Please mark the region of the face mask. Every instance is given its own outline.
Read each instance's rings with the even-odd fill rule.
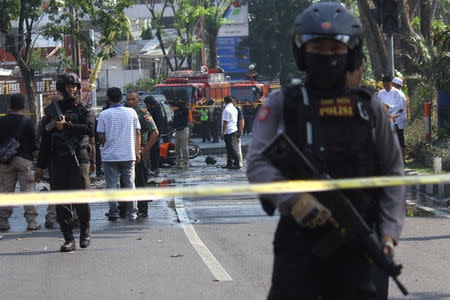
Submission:
[[[345,89],[345,78],[347,66],[347,54],[341,55],[325,55],[305,53],[306,69],[306,73],[308,74],[307,85],[313,90],[328,96],[338,95]]]

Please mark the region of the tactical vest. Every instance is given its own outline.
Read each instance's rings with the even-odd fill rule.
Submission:
[[[51,133],[51,152],[61,157],[66,157],[71,155],[67,143],[70,143],[73,148],[78,156],[81,151],[89,151],[89,135],[78,135],[74,136],[70,135],[65,135],[63,131],[59,131],[54,128]],[[73,123],[79,123],[79,120],[84,117],[84,115],[88,113],[87,109],[82,102],[76,106],[72,106],[71,108],[65,108],[60,105],[61,110],[65,117],[65,121]]]
[[[344,178],[373,176],[377,175],[375,151],[375,121],[373,112],[370,106],[371,93],[361,88],[351,89],[347,95],[333,99],[309,99],[306,88],[298,85],[292,85],[283,89],[285,102],[283,110],[286,133],[321,172],[326,173],[333,178]],[[364,219],[370,223],[375,223],[376,208],[375,194],[374,190],[343,190]],[[333,202],[328,192],[314,194],[332,210]]]

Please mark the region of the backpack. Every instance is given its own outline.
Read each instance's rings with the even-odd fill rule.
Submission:
[[[15,136],[12,136],[6,139],[6,141],[1,145],[0,146],[0,163],[2,164],[6,164],[10,162],[14,157],[17,153],[18,149],[20,145],[16,138],[21,135],[26,122],[26,118],[24,116],[16,132]]]

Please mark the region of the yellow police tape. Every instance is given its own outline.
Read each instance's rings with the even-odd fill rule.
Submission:
[[[391,176],[325,180],[302,180],[275,182],[271,183],[226,185],[220,184],[205,185],[182,187],[168,187],[128,189],[99,189],[68,191],[61,191],[30,193],[0,193],[0,206],[29,205],[83,203],[95,203],[109,201],[155,200],[170,197],[200,197],[220,195],[247,194],[270,194],[326,191],[340,189],[371,188],[406,185],[428,184],[437,183],[450,183],[450,174],[444,174],[442,175],[410,176]]]

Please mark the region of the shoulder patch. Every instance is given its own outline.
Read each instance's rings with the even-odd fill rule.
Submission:
[[[148,111],[144,108],[140,107],[140,111],[144,113],[148,113]]]
[[[269,117],[270,113],[270,108],[266,106],[261,106],[259,110],[257,115],[257,119],[259,122],[263,122],[264,121]]]
[[[148,113],[144,115],[144,119],[148,122],[151,122],[152,120],[152,118],[150,114]]]

